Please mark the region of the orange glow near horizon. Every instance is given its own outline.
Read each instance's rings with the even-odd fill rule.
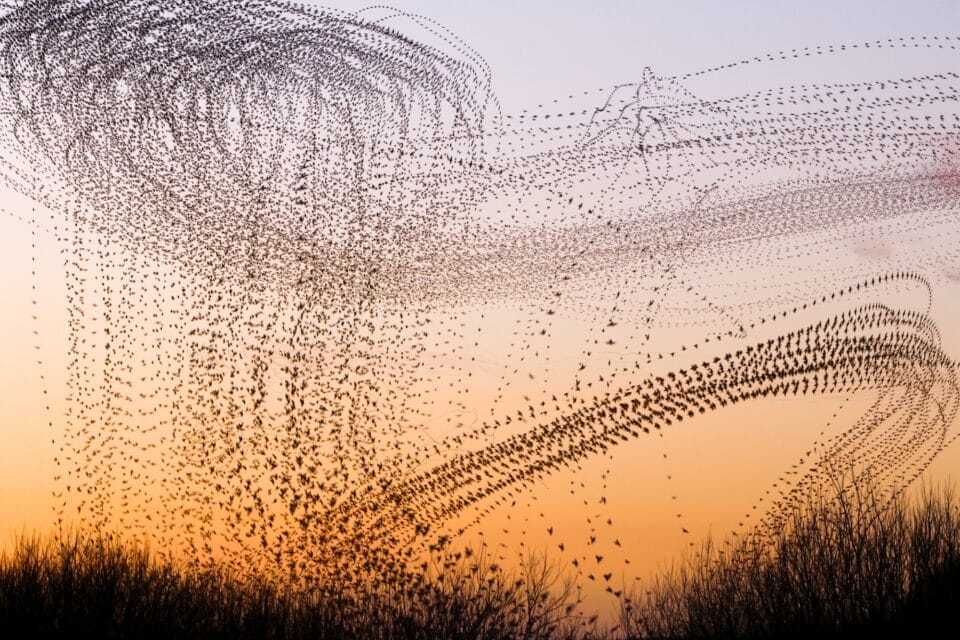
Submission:
[[[24,532],[45,534],[62,528],[117,533],[172,556],[214,561],[281,580],[361,574],[393,564],[413,570],[437,548],[480,550],[512,571],[526,554],[545,554],[576,582],[585,608],[610,613],[622,595],[698,551],[704,540],[760,534],[836,465],[874,475],[885,489],[952,482],[960,472],[960,367],[960,189],[957,39],[885,38],[867,46],[830,45],[730,56],[674,73],[639,65],[625,84],[573,73],[562,96],[539,96],[508,68],[498,85],[478,52],[415,11],[260,15],[257,3],[214,16],[180,2],[188,29],[169,31],[168,21],[122,1],[116,15],[151,33],[113,70],[54,75],[46,65],[74,65],[65,51],[37,57],[32,39],[0,29],[15,78],[1,77],[0,154],[0,299],[0,426],[0,551]],[[76,51],[78,61],[104,54],[93,46]],[[188,44],[195,61],[171,54]]]

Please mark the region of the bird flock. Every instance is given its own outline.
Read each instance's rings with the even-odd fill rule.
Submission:
[[[10,4],[0,19],[0,180],[37,203],[31,214],[57,239],[63,261],[69,334],[64,415],[56,416],[58,521],[149,536],[169,552],[305,585],[416,581],[423,557],[467,559],[475,552],[459,544],[493,514],[507,512],[545,479],[645,442],[707,414],[764,397],[872,398],[868,412],[815,442],[776,491],[754,531],[769,536],[832,468],[853,466],[897,492],[918,476],[956,438],[957,367],[931,314],[940,291],[960,281],[960,190],[957,37],[913,37],[783,51],[672,77],[639,68],[636,83],[581,91],[512,114],[500,106],[487,62],[462,40],[429,18],[383,7],[352,13],[268,0],[28,0]],[[857,81],[785,84],[711,99],[690,89],[697,81],[813,58],[835,66],[851,55],[907,55],[936,52],[945,68]],[[613,584],[600,551],[570,558],[581,576]]]

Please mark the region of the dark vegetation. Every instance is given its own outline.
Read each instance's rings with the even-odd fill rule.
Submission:
[[[960,615],[960,501],[953,489],[923,489],[913,501],[901,494],[886,495],[869,482],[860,480],[806,496],[793,511],[785,515],[772,535],[735,537],[719,545],[707,542],[699,553],[646,587],[643,593],[623,604],[623,624],[632,637],[693,638],[916,638],[956,637]]]
[[[24,536],[0,561],[0,633],[6,638],[517,638],[640,637],[684,638],[735,637],[953,637],[960,619],[960,503],[953,490],[922,490],[913,501],[899,495],[891,498],[863,483],[813,495],[789,514],[772,537],[742,536],[720,544],[710,543],[673,570],[623,601],[620,621],[607,633],[576,612],[575,589],[561,579],[557,567],[541,559],[530,560],[516,578],[483,559],[430,575],[420,588],[359,596],[328,592],[309,596],[277,588],[255,578],[239,578],[218,570],[196,570],[157,560],[146,550],[111,538],[74,535],[45,539]]]
[[[332,589],[308,595],[298,591],[280,589],[256,578],[232,576],[221,570],[197,570],[157,560],[147,550],[107,537],[90,537],[73,534],[63,539],[24,537],[0,561],[0,638],[115,638],[264,639],[351,638],[361,639],[582,638],[574,608],[570,583],[561,583],[555,566],[535,558],[525,563],[523,581],[483,558],[438,572],[431,570],[421,586],[400,588],[390,593],[346,594]]]

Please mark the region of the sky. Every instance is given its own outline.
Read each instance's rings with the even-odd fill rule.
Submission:
[[[636,82],[647,66],[659,75],[678,76],[756,55],[824,44],[851,43],[914,35],[952,35],[948,29],[960,24],[960,3],[869,1],[845,2],[644,2],[492,1],[467,3],[424,0],[393,3],[400,10],[428,17],[449,29],[485,58],[493,74],[493,86],[504,113],[516,113],[585,91],[605,92],[620,84]],[[522,505],[502,517],[531,523],[511,528],[492,521],[484,535],[495,529],[510,529],[500,537],[509,548],[524,539],[529,546],[551,547],[563,528],[569,540],[588,538],[591,526],[580,517],[585,510],[618,521],[617,537],[634,564],[648,571],[667,564],[689,545],[676,520],[697,535],[730,531],[810,442],[809,422],[835,426],[863,407],[869,398],[806,403],[775,399],[712,416],[647,446],[631,447],[610,464],[587,464],[578,476],[559,476],[535,490],[538,499],[528,509]],[[51,521],[55,421],[64,409],[60,389],[67,343],[63,259],[48,229],[32,225],[31,202],[0,187],[0,434],[0,540],[22,530],[45,530]],[[833,79],[896,76],[901,58],[892,54],[883,69],[876,68],[876,56],[860,60],[855,56],[836,69],[827,56],[799,64],[790,77],[792,83]],[[936,481],[960,474],[960,457],[956,446],[935,463],[928,476]],[[914,54],[905,70],[934,65],[938,70],[956,68],[955,60],[930,50]],[[763,86],[776,85],[777,65],[733,77],[744,89],[759,81]],[[699,93],[714,96],[739,90],[725,85],[731,76],[691,80]],[[934,316],[950,318],[960,295],[956,284],[935,302]],[[923,238],[906,235],[889,239],[893,246],[922,247]],[[960,337],[947,331],[947,351],[960,356]],[[350,12],[368,6],[358,1],[324,4]],[[546,534],[542,522],[558,522],[556,533]],[[850,246],[849,260],[870,260],[854,252]]]
[[[436,20],[462,39],[484,57],[492,69],[496,92],[508,112],[580,89],[604,88],[635,81],[645,66],[662,75],[678,75],[763,53],[822,44],[853,42],[914,35],[953,35],[949,28],[960,19],[960,6],[948,0],[930,2],[852,1],[771,2],[740,0],[733,2],[650,2],[638,1],[558,2],[493,0],[482,4],[423,0],[389,5]],[[361,2],[346,2],[328,5],[350,11],[370,6]]]

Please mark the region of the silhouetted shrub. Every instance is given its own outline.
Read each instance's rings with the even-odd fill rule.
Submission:
[[[0,635],[5,638],[77,638],[316,639],[327,638],[386,639],[568,639],[604,636],[578,612],[572,584],[544,557],[530,557],[516,574],[508,574],[481,554],[471,558],[438,556],[436,564],[426,567],[420,584],[366,593],[332,587],[310,591],[281,588],[254,577],[233,576],[220,569],[197,569],[157,559],[142,547],[123,543],[112,536],[70,535],[46,538],[22,536],[10,551],[0,556]],[[700,552],[652,583],[651,587],[624,600],[618,634],[633,637],[685,638],[936,637],[939,629],[952,629],[960,609],[960,501],[951,489],[922,491],[912,502],[901,493],[890,496],[862,481],[811,494],[786,516],[772,535],[747,535],[720,545],[707,541]]]
[[[122,543],[111,537],[90,537],[76,534],[57,538],[22,537],[0,560],[0,633],[5,638],[92,638],[290,639],[311,638],[457,639],[572,638],[579,635],[569,583],[560,583],[556,568],[541,558],[530,558],[516,578],[480,557],[468,562],[447,562],[426,572],[422,585],[375,593],[339,593],[334,589],[311,592],[283,590],[254,578],[241,579],[217,570],[195,570],[156,560],[143,548]]]
[[[782,521],[773,535],[749,535],[717,545],[709,540],[698,553],[623,603],[623,627],[634,637],[683,638],[722,638],[937,637],[936,628],[954,628],[960,603],[960,503],[951,488],[935,492],[926,487],[914,502],[907,499],[903,492],[885,493],[867,480],[839,482],[831,489],[808,494]]]

